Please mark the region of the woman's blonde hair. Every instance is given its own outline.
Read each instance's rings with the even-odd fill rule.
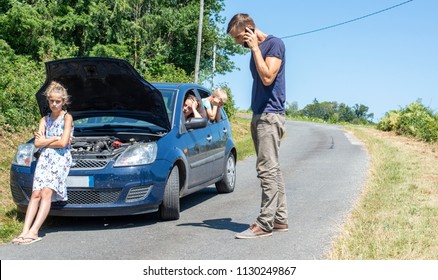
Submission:
[[[57,93],[60,94],[64,102],[64,106],[70,104],[70,97],[67,92],[67,90],[64,86],[59,83],[55,81],[52,81],[46,90],[44,94],[46,97],[48,101],[50,97],[53,93]]]

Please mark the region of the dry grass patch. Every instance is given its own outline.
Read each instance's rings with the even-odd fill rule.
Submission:
[[[371,166],[368,180],[363,193],[343,231],[329,255],[328,259],[394,259],[399,260],[438,259],[438,196],[438,144],[429,144],[405,137],[397,136],[395,134],[378,131],[372,128],[356,127],[348,127],[352,132],[366,144],[371,160]]]

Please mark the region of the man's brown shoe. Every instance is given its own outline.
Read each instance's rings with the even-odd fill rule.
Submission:
[[[278,232],[287,232],[288,230],[288,224],[284,224],[276,223],[274,221],[274,224],[273,231]]]
[[[240,239],[250,239],[255,238],[272,236],[272,232],[267,232],[263,230],[256,224],[252,224],[248,229],[242,232],[235,235],[235,238]]]

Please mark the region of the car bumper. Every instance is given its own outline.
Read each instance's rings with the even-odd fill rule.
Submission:
[[[143,166],[116,168],[110,166],[97,172],[88,170],[71,170],[69,174],[69,178],[92,178],[89,185],[76,185],[67,187],[68,197],[67,201],[52,202],[51,210],[49,215],[58,216],[110,216],[131,215],[147,213],[157,211],[160,204],[161,204],[169,168],[169,163],[162,161],[159,163],[155,162],[153,166]],[[25,212],[32,192],[33,172],[31,168],[12,166],[10,176],[11,190],[14,201],[21,212]]]

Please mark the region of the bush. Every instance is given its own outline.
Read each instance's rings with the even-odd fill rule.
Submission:
[[[401,115],[401,112],[399,111],[393,110],[391,111],[386,113],[384,118],[382,118],[380,122],[377,124],[377,128],[380,130],[385,131],[396,131],[398,126]]]
[[[35,94],[44,81],[44,65],[37,63],[32,60],[22,56],[15,55],[14,52],[5,41],[0,40],[0,62],[2,66],[2,75],[0,75],[0,127],[9,131],[15,131],[30,125],[34,125],[38,122],[39,116],[39,112],[34,94]]]
[[[377,128],[384,131],[393,131],[400,135],[411,136],[427,142],[434,142],[438,141],[438,116],[433,113],[430,109],[424,106],[421,102],[417,101],[398,111],[391,111],[385,115],[385,117],[378,123]]]

